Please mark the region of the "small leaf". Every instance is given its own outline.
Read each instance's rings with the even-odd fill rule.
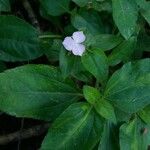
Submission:
[[[81,7],[84,7],[89,1],[90,0],[71,0]]]
[[[135,3],[130,0],[112,0],[113,12],[113,17],[116,24],[120,32],[125,38],[125,39],[129,39],[135,31],[136,27],[136,23],[138,14],[138,10],[136,8]]]
[[[138,113],[141,118],[145,123],[150,124],[150,105],[149,105],[146,107]]]
[[[95,88],[88,86],[84,86],[83,89],[83,93],[85,98],[90,104],[94,105],[101,97],[100,92]]]
[[[103,125],[104,121],[94,112],[89,104],[85,103],[75,103],[77,104],[73,104],[66,109],[55,121],[50,128],[47,135],[44,140],[42,145],[41,150],[68,150],[80,150],[78,149],[86,150],[90,150],[94,148],[99,140],[100,140],[102,131],[103,129]]]
[[[108,63],[107,58],[103,51],[97,49],[93,49],[91,50],[86,52],[82,57],[82,62],[85,68],[96,77],[98,81],[99,80],[102,84],[107,80],[108,74]]]

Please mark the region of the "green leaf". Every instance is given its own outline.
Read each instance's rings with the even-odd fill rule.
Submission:
[[[82,57],[82,62],[85,68],[96,77],[98,81],[99,80],[102,84],[105,83],[106,79],[107,81],[108,73],[108,63],[107,58],[103,51],[97,49],[93,49],[91,50],[86,52]]]
[[[125,112],[130,113],[134,113],[145,107],[146,105],[150,104],[150,100],[149,102],[150,96],[150,59],[145,59],[134,62],[130,62],[126,64],[119,70],[115,72],[107,83],[104,95],[105,99],[110,100],[116,107]]]
[[[70,0],[40,0],[41,7],[43,7],[47,13],[48,15],[57,16],[58,16],[66,12],[69,12],[69,6]]]
[[[123,39],[122,37],[110,34],[99,34],[99,35],[91,37],[92,36],[87,35],[86,43],[87,45],[92,47],[93,48],[101,49],[101,50],[105,51],[113,49],[115,47],[120,44],[123,40]]]
[[[130,60],[131,60],[132,56],[132,55],[134,52],[136,46],[136,42],[137,38],[136,37],[132,37],[129,39],[124,41],[114,49],[112,53],[110,54],[108,58],[109,62],[109,63],[111,66],[116,65],[122,61],[126,62]]]
[[[120,149],[123,150],[147,150],[150,143],[150,131],[149,133],[150,128],[149,126],[142,122],[139,118],[136,118],[130,122],[126,123],[123,124],[120,128]]]
[[[96,88],[88,86],[85,85],[83,88],[83,93],[85,98],[90,104],[94,105],[101,97],[100,93]]]
[[[141,110],[138,114],[145,123],[150,124],[150,105],[146,106],[143,110]]]
[[[50,44],[50,40],[45,41],[44,45],[43,45],[45,50],[45,54],[47,57],[49,61],[58,61],[59,59],[59,54],[62,47],[62,40],[56,39],[55,38],[53,42],[51,46]]]
[[[100,139],[103,128],[103,121],[93,110],[91,106],[90,106],[86,103],[75,103],[77,104],[73,104],[66,109],[55,121],[50,128],[47,135],[44,140],[41,150],[67,150],[80,150],[78,149],[86,150],[90,150],[94,148],[97,143]]]
[[[64,78],[64,79],[68,77],[70,75],[78,79],[79,80],[86,82],[90,82],[92,78],[91,76],[92,76],[89,72],[88,73],[81,62],[81,58],[77,56],[71,55],[73,54],[67,53],[68,52],[64,49],[62,49],[60,53],[59,61],[59,65],[63,76]]]
[[[5,73],[0,73],[0,110],[16,116],[19,117],[26,117],[45,120],[50,120],[54,119],[71,104],[76,101],[82,97],[82,94],[80,94],[79,90],[76,89],[71,81],[65,82],[61,76],[60,72],[55,68],[50,67],[45,65],[27,65],[25,66],[24,66],[9,70],[4,72]]]
[[[105,124],[102,136],[102,138],[99,144],[98,150],[119,150],[119,146],[118,142],[119,142],[118,130],[117,126],[116,126],[108,121],[105,123]]]
[[[88,0],[73,0],[71,1],[75,2],[78,6],[83,7],[90,1]]]
[[[79,14],[75,13],[73,14],[71,18],[71,22],[74,27],[79,30],[83,30],[84,32],[84,30],[88,33],[92,34],[93,35],[97,35],[103,32],[104,28],[102,24],[101,18],[100,18],[99,14],[95,11],[85,11],[81,9],[78,13]]]
[[[100,100],[96,102],[94,106],[95,108],[98,113],[99,114],[110,121],[113,121],[111,122],[116,123],[116,117],[114,112],[114,108],[109,102],[104,99],[98,99]]]
[[[113,106],[107,101],[103,99],[99,91],[95,88],[88,86],[84,86],[83,89],[83,93],[85,98],[89,103],[93,105],[98,114],[99,114],[105,118],[114,122],[115,124],[116,120],[116,119]]]
[[[10,4],[9,0],[0,0],[0,11],[10,11]]]
[[[147,22],[150,24],[150,2],[149,2],[145,0],[134,0],[138,3],[136,4],[140,7],[139,11],[140,9],[140,12]]]
[[[44,52],[40,51],[39,46],[38,31],[30,25],[22,20],[14,16],[5,16],[1,15],[0,18],[0,60],[7,61],[24,61],[34,59],[42,55],[42,54]]]
[[[128,123],[123,124],[120,128],[120,150],[138,150],[138,138],[136,132],[137,134],[137,122],[135,118],[134,120]]]
[[[124,37],[125,39],[129,39],[135,31],[136,27],[136,24],[138,12],[136,9],[136,7],[134,3],[130,0],[112,0],[113,12],[113,17],[116,24],[120,32]]]

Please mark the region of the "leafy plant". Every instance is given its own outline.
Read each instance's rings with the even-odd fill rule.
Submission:
[[[41,150],[115,150],[119,149],[124,150],[146,150],[150,144],[150,61],[149,55],[150,49],[150,2],[145,0],[45,0],[41,0],[34,2],[37,8],[32,10],[34,5],[26,0],[20,2],[16,0],[11,1],[7,0],[0,0],[0,93],[0,111],[16,117],[22,117],[43,120],[51,124],[47,134],[41,144]],[[16,3],[21,3],[29,15],[28,19],[16,15],[13,8]],[[12,68],[7,64],[15,64],[16,66]],[[76,32],[76,37],[72,34]]]

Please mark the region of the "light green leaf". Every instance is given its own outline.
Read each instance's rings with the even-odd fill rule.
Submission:
[[[9,0],[0,0],[0,11],[10,11],[10,4]]]
[[[82,62],[85,68],[96,77],[98,81],[99,80],[102,84],[105,83],[106,79],[107,81],[108,73],[108,63],[107,58],[103,51],[97,49],[93,49],[91,50],[86,52],[82,57]]]
[[[117,107],[121,110],[128,113],[134,113],[145,107],[146,105],[150,104],[150,100],[149,102],[150,96],[150,59],[144,59],[136,62],[130,62],[126,64],[119,70],[114,73],[108,82],[106,87],[104,97],[108,100],[109,100]]]
[[[93,105],[98,114],[107,119],[114,122],[115,124],[116,120],[116,119],[113,106],[107,101],[103,99],[99,91],[95,88],[88,86],[84,86],[83,89],[83,93],[86,100],[92,105]]]
[[[76,101],[83,96],[80,94],[79,90],[76,89],[72,83],[68,80],[67,84],[61,76],[60,72],[55,68],[50,67],[45,65],[27,65],[25,66],[24,66],[9,70],[4,72],[5,73],[0,73],[0,110],[16,116],[19,117],[26,117],[45,120],[50,120],[54,119],[71,104]]]
[[[86,103],[75,103],[77,104],[73,104],[66,109],[55,121],[50,128],[47,135],[44,140],[41,150],[80,150],[78,149],[85,150],[92,150],[100,139],[103,128],[103,120],[95,113],[90,105]]]
[[[41,7],[43,7],[47,13],[48,15],[57,16],[58,16],[66,12],[69,12],[69,6],[70,0],[40,0]]]
[[[145,123],[150,124],[150,105],[149,105],[146,107],[138,113],[138,114]]]
[[[0,60],[9,61],[22,61],[34,59],[42,55],[42,54],[44,52],[40,51],[39,46],[38,31],[30,25],[22,20],[14,16],[5,16],[1,15],[0,18]]]
[[[136,46],[136,42],[137,38],[136,37],[132,37],[128,40],[123,41],[120,45],[117,46],[109,56],[108,58],[109,62],[109,65],[114,66],[112,65],[116,65],[121,62],[121,61],[126,62],[130,60],[131,60],[132,56],[132,55],[134,52]]]
[[[123,35],[125,39],[129,39],[135,31],[136,27],[136,23],[138,14],[138,10],[137,10],[135,5],[134,4],[131,0],[112,0],[113,12],[113,17],[116,24],[121,34]]]
[[[116,123],[116,117],[114,112],[114,108],[109,102],[104,99],[99,99],[95,104],[94,106],[97,112],[102,116],[110,121],[113,121],[111,122]]]
[[[101,98],[101,94],[100,93],[96,88],[88,86],[85,85],[83,88],[83,93],[85,98],[89,103],[93,105]]]

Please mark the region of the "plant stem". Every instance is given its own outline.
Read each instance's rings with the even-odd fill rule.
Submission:
[[[40,39],[49,38],[61,38],[61,35],[40,35],[39,37]]]

